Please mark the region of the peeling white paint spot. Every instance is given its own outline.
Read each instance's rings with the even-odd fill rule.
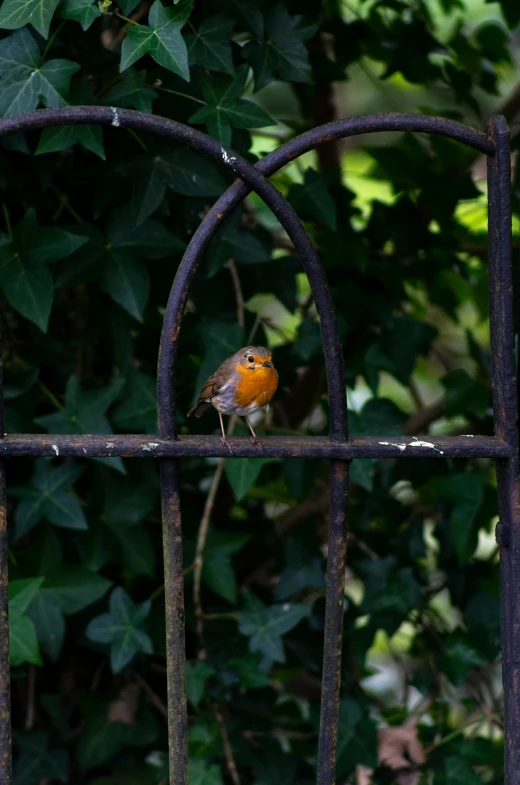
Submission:
[[[110,124],[115,127],[119,127],[120,125],[120,120],[117,108],[115,107],[110,107],[113,117],[112,123]]]
[[[393,446],[397,448],[401,451],[405,450],[407,446],[406,444],[402,444],[385,442],[379,442],[380,445],[387,446]]]
[[[151,443],[151,442],[144,445],[143,444],[141,449],[144,451],[150,451],[155,448],[159,446],[159,443]]]
[[[222,147],[221,148],[222,158],[226,164],[232,164],[236,162],[236,158],[237,157],[228,155],[227,151]]]
[[[443,455],[443,451],[438,448],[432,443],[417,440],[415,441],[410,443],[409,446],[412,447],[426,447],[438,452]]]
[[[87,452],[86,448],[82,448],[85,455]]]
[[[57,445],[56,444],[52,444],[52,448],[57,456],[59,456],[59,449]]]
[[[115,447],[114,443],[108,442],[106,444],[106,448],[109,449],[111,449]]]
[[[462,434],[463,437],[470,438],[474,438],[474,434]]]

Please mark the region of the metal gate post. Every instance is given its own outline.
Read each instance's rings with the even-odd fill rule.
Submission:
[[[509,130],[504,117],[492,117],[489,123],[490,135],[495,144],[495,156],[488,156],[488,223],[490,323],[493,405],[496,435],[509,445],[510,458],[497,460],[497,479],[500,522],[497,527],[497,540],[500,546],[501,577],[502,667],[503,674],[505,717],[505,785],[520,785],[520,605],[518,594],[520,583],[520,512],[517,413],[518,409],[514,344],[513,299],[511,248],[511,192]]]

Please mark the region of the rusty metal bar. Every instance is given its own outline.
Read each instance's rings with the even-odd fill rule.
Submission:
[[[10,706],[10,672],[9,649],[8,598],[8,548],[6,506],[6,488],[5,461],[0,456],[0,784],[5,785],[11,785],[12,777],[11,715]],[[4,435],[3,362],[2,340],[0,335],[0,445]]]
[[[518,742],[520,730],[520,606],[517,589],[520,585],[520,499],[517,420],[518,410],[514,345],[513,297],[511,247],[511,195],[509,129],[504,117],[493,117],[489,122],[489,129],[496,148],[495,156],[488,158],[488,217],[490,319],[493,402],[496,436],[508,444],[510,451],[509,460],[497,459],[497,480],[500,523],[497,528],[497,539],[500,545],[501,565],[501,603],[504,699],[505,709],[505,785],[520,785],[520,746]]]
[[[428,436],[414,438],[394,436],[358,437],[345,442],[337,442],[325,436],[262,436],[262,447],[253,444],[248,436],[230,437],[235,457],[324,458],[347,460],[358,458],[508,458],[511,454],[511,449],[506,442],[496,437],[484,436]],[[191,457],[230,457],[229,450],[223,446],[220,437],[212,435],[181,435],[176,440],[165,439],[156,435],[128,434],[90,435],[7,434],[0,444],[0,456],[9,457],[108,457],[117,455],[127,458],[152,457],[156,458]]]
[[[172,785],[185,785],[187,778],[188,757],[187,752],[187,733],[188,729],[187,714],[185,647],[184,596],[183,550],[180,506],[180,469],[178,459],[165,459],[160,462],[164,573],[166,630],[167,686],[169,755],[169,780]]]
[[[330,475],[330,506],[327,563],[326,586],[326,598],[323,655],[317,777],[317,785],[335,785],[339,703],[340,699],[342,645],[343,628],[347,527],[346,507],[349,472],[349,462],[336,460],[331,462]]]

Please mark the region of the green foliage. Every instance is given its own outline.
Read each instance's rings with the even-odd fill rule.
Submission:
[[[484,128],[484,118],[503,107],[513,127],[513,149],[520,150],[513,97],[520,14],[519,0],[483,4],[472,0],[385,0],[352,2],[296,0],[154,0],[4,0],[0,6],[0,117],[12,117],[44,107],[99,105],[154,113],[205,132],[253,163],[280,143],[341,115],[396,110],[434,113]],[[37,130],[0,139],[0,283],[7,432],[95,434],[157,433],[156,362],[164,308],[182,254],[207,211],[233,180],[229,171],[181,146],[119,128],[82,125]],[[8,463],[9,599],[16,785],[63,782],[91,785],[160,785],[167,777],[164,581],[158,467],[151,459],[66,459],[55,444],[53,458]],[[403,133],[331,142],[270,176],[272,181],[297,211],[322,259],[338,316],[352,437],[371,435],[391,444],[421,434],[433,445],[438,433],[492,434],[485,201],[482,158],[452,141]],[[380,762],[381,729],[403,733],[413,727],[427,762],[406,753],[424,780],[437,785],[503,781],[498,662],[500,643],[499,568],[493,530],[497,512],[494,468],[488,460],[414,460],[409,449],[400,461],[356,460],[351,464],[337,781],[352,783],[367,766],[375,783],[393,782],[397,774]],[[323,643],[329,465],[321,460],[264,460],[260,449],[255,459],[183,459],[181,468],[190,785],[221,785],[231,781],[222,723],[243,785],[308,785],[315,781]],[[268,418],[253,424],[259,435],[326,434],[329,414],[319,322],[300,264],[281,226],[254,194],[222,223],[191,284],[177,362],[177,414],[180,434],[220,433],[213,409],[200,419],[185,417],[205,380],[225,358],[247,343],[270,345],[281,383]],[[520,168],[513,175],[516,254],[520,211]],[[201,520],[206,521],[202,566],[195,567]],[[222,475],[207,517],[204,512],[216,470]],[[234,433],[250,438],[243,421]]]

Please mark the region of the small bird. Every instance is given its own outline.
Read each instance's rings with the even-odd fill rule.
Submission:
[[[218,412],[222,433],[222,442],[233,452],[225,434],[222,414],[233,414],[244,416],[251,432],[254,444],[260,444],[247,416],[267,405],[275,394],[278,384],[278,374],[272,362],[271,351],[265,347],[249,346],[242,349],[224,361],[203,386],[196,405],[186,415],[200,417],[211,404]]]

